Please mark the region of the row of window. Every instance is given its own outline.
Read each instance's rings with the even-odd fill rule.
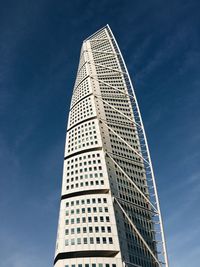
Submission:
[[[80,173],[85,172],[95,171],[102,170],[102,166],[97,166],[99,167],[94,166],[92,167],[86,167],[78,169],[77,169],[74,171],[69,172],[68,171],[67,176],[77,174],[80,172]],[[95,177],[98,177],[98,173],[96,174],[97,176]],[[100,177],[102,177],[101,175]]]
[[[102,203],[106,204],[107,203],[107,199],[105,198],[91,198],[93,199],[88,198],[90,199],[86,199],[78,200],[74,201],[66,202],[66,207],[71,207],[75,205],[79,205],[90,204],[97,204],[95,203],[104,204]]]
[[[88,213],[94,212],[92,213],[101,212],[99,213],[103,212],[107,213],[108,211],[108,207],[92,207],[94,208],[88,207],[88,208],[84,208],[73,210],[75,209],[71,209],[71,211],[67,210],[66,212],[66,216],[74,214],[78,214],[82,213],[82,214],[87,212]]]
[[[93,227],[92,226],[88,227],[82,227],[82,228],[80,227],[68,229],[65,229],[65,235],[69,235],[69,234],[73,235],[73,234],[90,233],[103,233],[108,232],[106,233],[111,233],[111,228],[110,226],[104,227],[106,226],[97,226]]]
[[[104,180],[97,180],[95,181],[91,181],[87,182],[89,181],[77,183],[75,184],[71,184],[66,186],[66,190],[78,188],[82,187],[93,186],[97,186],[102,185],[100,186],[104,185]]]
[[[90,171],[93,170],[97,170],[97,168],[95,169],[96,166],[93,165],[101,163],[101,160],[99,160],[93,159],[95,160],[82,161],[84,162],[80,161],[79,164],[77,163],[73,165],[74,164],[68,165],[67,169],[68,171],[71,167],[71,169],[78,168],[84,166],[92,165],[92,168],[88,170]],[[98,166],[98,169],[101,170],[100,166]]]
[[[65,220],[65,224],[67,225],[71,224],[70,225],[77,223],[76,224],[83,222],[81,223],[86,223],[86,222],[90,223],[95,222],[110,222],[110,220],[109,216],[104,217],[102,216],[93,216],[95,217],[90,217],[74,218],[69,219],[71,220],[67,219]]]
[[[72,164],[76,162],[89,159],[93,159],[98,158],[100,157],[100,153],[94,153],[92,154],[84,154],[84,156],[75,157],[66,161],[67,164]],[[83,164],[85,164],[84,162]]]
[[[73,238],[69,240],[70,239],[66,239],[65,242],[65,246],[73,245],[90,244],[113,244],[113,240],[112,237],[95,237],[97,238],[92,237],[88,238],[89,237],[85,237],[83,238]]]
[[[65,267],[116,267],[116,264],[107,264],[109,263],[104,264],[100,263],[99,264],[93,263],[91,264],[87,263],[89,264],[85,263],[87,264],[79,264],[75,265],[77,264],[65,265]]]

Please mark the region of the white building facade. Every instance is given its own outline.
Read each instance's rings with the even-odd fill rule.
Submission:
[[[66,140],[61,200],[54,266],[59,267],[111,267],[134,266],[151,267],[164,266],[168,267],[167,255],[161,216],[153,171],[145,134],[137,102],[128,72],[118,46],[110,28],[107,25],[84,41],[82,46],[79,65],[70,108]]]

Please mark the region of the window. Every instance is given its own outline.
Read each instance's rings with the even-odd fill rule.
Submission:
[[[68,235],[69,234],[69,230],[67,228],[65,231],[65,235]]]
[[[111,230],[111,227],[109,226],[108,225],[107,230],[110,234]]]
[[[101,239],[103,240],[103,244],[106,244],[106,238],[104,237]]]
[[[96,239],[96,243],[99,244],[100,244],[100,238],[98,236]]]
[[[84,244],[87,244],[87,238],[83,238]]]
[[[109,237],[109,244],[113,244],[113,241],[111,237]]]

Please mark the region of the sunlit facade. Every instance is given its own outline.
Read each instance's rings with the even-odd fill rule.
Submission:
[[[154,175],[145,134],[139,109],[131,81],[119,48],[109,26],[107,25],[89,37],[84,41],[81,49],[79,65],[71,102],[67,129],[60,210],[55,256],[54,267],[109,267],[138,266],[147,267],[168,266],[164,235]]]

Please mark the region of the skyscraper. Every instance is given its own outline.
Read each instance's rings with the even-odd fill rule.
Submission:
[[[130,78],[119,48],[109,26],[107,25],[86,39],[83,43],[80,55],[80,60],[73,92],[70,109],[67,130],[63,172],[63,178],[55,258],[54,263],[56,267],[111,267],[134,266],[151,267],[168,266],[167,256],[162,221],[153,170],[140,112]]]

